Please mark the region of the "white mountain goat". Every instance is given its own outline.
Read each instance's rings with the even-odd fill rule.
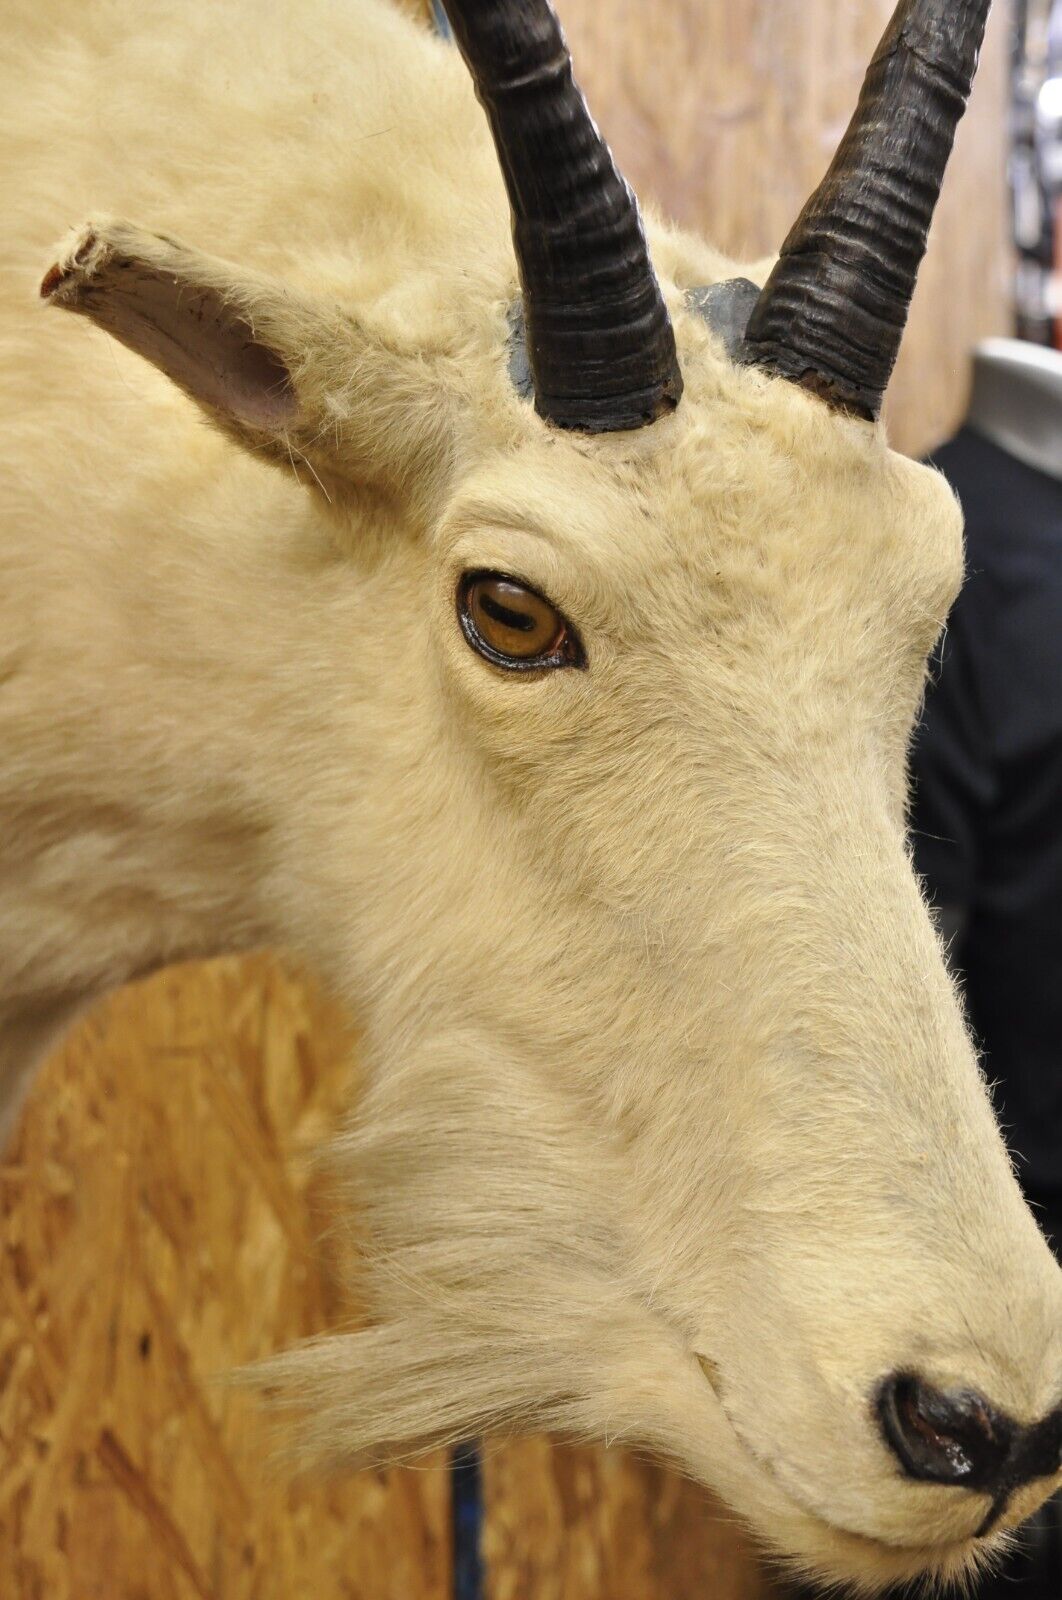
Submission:
[[[1062,1278],[1017,1188],[904,841],[905,750],[930,650],[960,579],[960,516],[940,477],[890,452],[876,419],[983,30],[988,0],[904,0],[875,60],[851,130],[762,293],[697,239],[651,223],[652,265],[635,206],[585,108],[548,0],[451,0],[460,55],[374,0],[175,6],[168,0],[9,0],[5,133],[0,617],[0,1072],[8,1096],[70,1012],[112,986],[176,958],[274,944],[300,953],[357,1009],[372,1084],[344,1144],[375,1300],[371,1325],[284,1359],[273,1372],[311,1405],[317,1444],[354,1462],[393,1457],[484,1428],[545,1427],[648,1447],[721,1493],[762,1539],[805,1571],[875,1589],[898,1577],[968,1571],[1061,1481]],[[51,230],[88,215],[58,254],[45,254]],[[117,343],[50,310],[78,311]]]

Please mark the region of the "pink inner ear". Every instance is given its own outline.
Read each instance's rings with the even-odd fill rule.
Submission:
[[[128,347],[148,359],[199,402],[250,427],[267,432],[282,431],[294,422],[297,408],[290,373],[278,355],[256,339],[250,322],[215,287],[188,280],[131,257],[109,254],[94,271],[81,275],[76,266],[53,281],[54,267],[42,286],[42,294],[90,317]]]

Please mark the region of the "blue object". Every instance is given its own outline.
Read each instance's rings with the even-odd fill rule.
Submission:
[[[452,32],[450,24],[441,0],[432,0],[432,9],[437,32],[445,39],[452,39]]]
[[[478,1446],[472,1442],[456,1446],[451,1457],[451,1509],[454,1557],[453,1600],[483,1600],[483,1568],[481,1552],[481,1537],[483,1517],[481,1462]]]

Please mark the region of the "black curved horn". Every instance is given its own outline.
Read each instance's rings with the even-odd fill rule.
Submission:
[[[795,225],[750,318],[740,358],[810,388],[836,409],[876,419],[899,349],[918,272],[955,133],[971,90],[991,0],[901,0],[870,67],[857,110],[831,167]]]
[[[515,249],[521,275],[528,356],[538,413],[561,428],[597,432],[642,427],[674,409],[683,391],[672,328],[650,261],[637,205],[592,119],[574,78],[567,44],[549,0],[445,0],[451,26],[490,122],[511,205]]]

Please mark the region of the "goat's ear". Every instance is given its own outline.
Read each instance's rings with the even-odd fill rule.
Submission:
[[[265,275],[247,271],[125,222],[99,221],[71,235],[41,283],[41,296],[52,305],[84,315],[161,370],[215,421],[257,452],[288,463],[299,457],[337,476],[385,476],[397,483],[411,464],[393,459],[395,432],[386,426],[396,408],[428,410],[427,397],[413,393],[403,358],[366,333],[339,304],[306,296]]]

